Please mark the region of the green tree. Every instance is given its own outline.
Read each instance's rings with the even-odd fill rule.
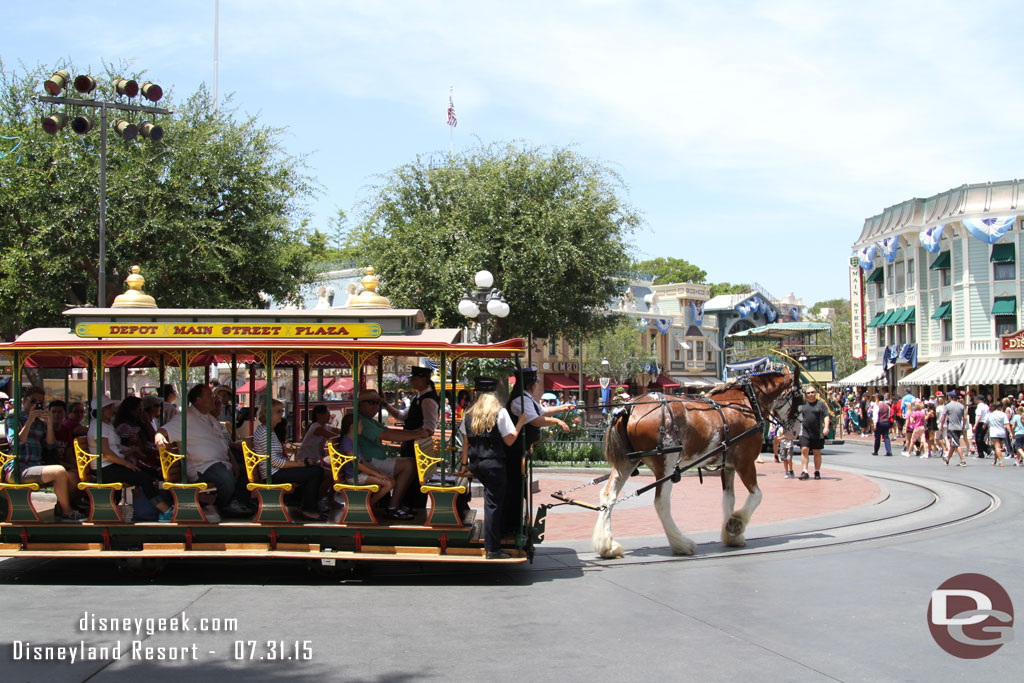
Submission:
[[[635,267],[637,271],[651,274],[656,284],[679,283],[706,283],[707,272],[683,259],[668,257],[659,257],[657,258],[638,262]]]
[[[535,335],[543,338],[559,333],[572,337],[610,325],[602,310],[617,296],[629,263],[625,238],[641,222],[636,213],[617,196],[624,186],[613,171],[566,148],[545,149],[523,145],[495,143],[452,156],[420,156],[384,177],[357,228],[350,234],[350,242],[363,263],[374,264],[383,283],[381,290],[395,305],[421,308],[432,326],[455,327],[467,323],[456,307],[479,268],[493,272],[496,286],[502,288],[512,310],[508,318],[498,322],[498,337]]]
[[[748,284],[734,284],[726,282],[714,283],[711,286],[710,295],[713,297],[724,294],[737,294],[746,293],[752,291],[752,287]]]
[[[228,105],[215,110],[209,94],[203,88],[178,103],[169,95],[159,103],[175,113],[159,122],[166,132],[159,144],[141,139],[126,144],[108,130],[106,240],[108,305],[124,288],[123,281],[132,265],[140,265],[147,280],[146,289],[162,307],[261,307],[261,291],[281,301],[293,297],[302,283],[311,279],[309,231],[297,223],[303,201],[317,189],[305,173],[302,159],[287,155],[281,143],[283,130],[262,126],[256,117],[242,117]],[[8,338],[29,327],[65,324],[60,312],[70,305],[96,304],[98,267],[99,130],[80,137],[67,128],[50,137],[41,130],[40,121],[52,108],[32,101],[50,70],[13,73],[0,64],[0,134],[20,140],[18,154],[0,158],[0,336]],[[122,65],[97,78],[103,89],[114,75],[140,78]],[[78,73],[70,63],[62,67]]]
[[[850,302],[845,299],[832,299],[815,303],[808,309],[811,314],[818,315],[823,308],[833,309],[836,313],[827,320],[832,324],[831,347],[831,354],[835,358],[837,378],[846,377],[862,367],[867,363],[864,359],[853,359],[851,350],[852,338],[850,314]]]
[[[590,337],[584,343],[583,354],[584,358],[583,369],[584,373],[592,377],[610,376],[616,383],[624,383],[630,378],[642,372],[648,355],[642,345],[641,337],[632,319],[617,317],[609,317],[614,326]]]

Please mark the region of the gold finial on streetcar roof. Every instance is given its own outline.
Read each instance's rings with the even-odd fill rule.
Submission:
[[[364,290],[357,295],[351,298],[348,304],[348,308],[391,308],[391,303],[387,298],[377,293],[376,290],[380,284],[379,280],[375,275],[375,270],[372,266],[366,267],[366,274],[361,280]]]
[[[137,265],[131,267],[131,273],[125,280],[128,290],[116,297],[111,307],[126,308],[156,308],[157,305],[154,298],[142,292],[142,288],[145,283],[144,277],[140,274],[141,268]]]

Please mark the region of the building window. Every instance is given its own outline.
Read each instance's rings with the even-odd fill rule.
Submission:
[[[998,281],[1001,280],[1012,280],[1016,278],[1015,266],[1015,262],[1001,262],[993,264],[993,279]]]
[[[876,341],[876,346],[880,347],[885,346],[885,332],[884,328],[880,327],[876,329],[877,336]]]
[[[896,328],[897,335],[897,339],[895,343],[902,345],[907,343],[907,325],[897,325]]]
[[[697,341],[696,344],[696,359],[700,359],[704,358],[704,347],[705,345],[703,341]]]
[[[941,320],[941,337],[943,342],[947,342],[952,341],[952,332],[953,328],[951,319],[947,318]]]
[[[907,331],[908,343],[912,344],[916,344],[916,324],[907,324]]]
[[[557,352],[557,339],[553,338],[548,341],[548,352],[550,356],[555,356]]]
[[[1017,319],[1016,315],[997,315],[995,318],[996,336],[1001,336],[1011,334],[1017,330]]]
[[[880,299],[884,297],[884,282],[877,282],[875,289],[875,298]]]
[[[907,290],[912,292],[915,288],[915,263],[914,259],[907,259],[906,266]]]
[[[906,287],[906,273],[903,262],[897,262],[895,265],[895,280],[896,278],[895,289],[895,293],[902,293]]]
[[[886,275],[885,280],[887,284],[887,293],[890,295],[894,293],[895,271],[894,264],[888,264],[886,267]]]
[[[673,354],[673,358],[676,362],[681,360],[681,347],[676,343],[673,348],[674,348]]]
[[[579,345],[575,345],[574,348],[573,353],[574,357],[578,358],[580,355],[581,350]]]
[[[713,351],[710,343],[705,346],[706,354],[705,358],[707,362],[713,362]]]
[[[951,285],[951,269],[940,269],[940,278],[942,287],[946,287]]]

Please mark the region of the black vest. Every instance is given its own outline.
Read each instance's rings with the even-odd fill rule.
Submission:
[[[496,423],[488,433],[480,435],[473,434],[468,419],[465,424],[468,447],[468,456],[470,464],[485,460],[494,460],[503,461],[505,457],[505,445]]]
[[[424,418],[422,406],[423,399],[431,398],[440,406],[438,394],[432,389],[424,394],[418,395],[411,401],[407,415],[404,421],[403,428],[409,430],[420,429],[424,424]],[[402,455],[406,457],[414,457],[415,453],[414,448],[414,441],[406,441],[402,443]]]
[[[515,455],[521,453],[522,445],[522,441],[525,437],[527,452],[541,437],[541,429],[533,425],[528,422],[520,432],[514,444],[508,448],[508,453]],[[531,396],[521,397],[517,396],[509,399],[506,407],[514,424],[518,422],[518,418],[512,410],[512,405],[518,405],[522,399],[528,405],[531,401],[536,403]],[[539,414],[543,415],[542,410],[538,410]]]

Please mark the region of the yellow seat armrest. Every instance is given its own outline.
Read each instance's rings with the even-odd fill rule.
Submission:
[[[421,493],[438,492],[456,492],[462,494],[466,493],[466,486],[443,486],[421,485],[420,489]]]
[[[124,485],[120,482],[106,483],[84,482],[79,482],[77,485],[79,490],[94,489],[107,489],[122,490]]]
[[[332,488],[338,492],[346,490],[359,491],[366,491],[377,492],[379,489],[379,485],[374,484],[370,485],[354,485],[335,483]]]
[[[5,483],[0,482],[0,490],[5,489],[27,489],[33,491],[38,491],[41,486],[37,483],[25,483],[21,484]]]
[[[191,483],[178,483],[165,481],[161,483],[162,488],[166,490],[175,489],[193,489],[204,490],[208,488],[208,484],[205,482]]]
[[[293,488],[293,484],[289,483],[277,484],[248,483],[246,487],[248,491],[254,491],[259,489],[266,490],[282,490],[286,492],[291,492]]]

